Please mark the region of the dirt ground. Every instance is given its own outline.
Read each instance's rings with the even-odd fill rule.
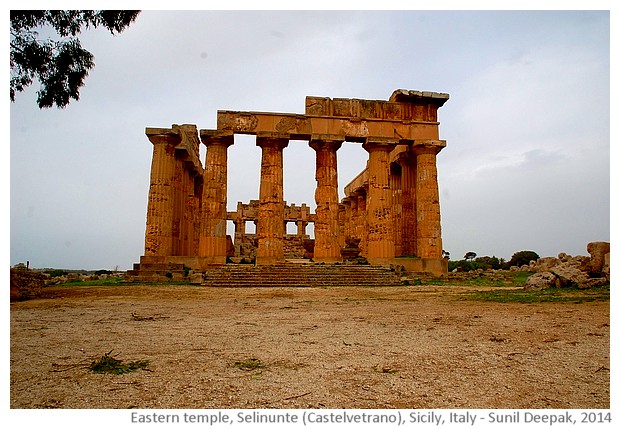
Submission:
[[[383,408],[610,408],[610,302],[518,304],[459,300],[468,287],[423,286],[386,288],[281,288],[221,289],[191,286],[101,286],[47,287],[41,299],[11,303],[10,408]],[[149,360],[147,369],[121,375],[92,373],[87,365],[109,352],[122,361]],[[256,368],[243,367],[254,362]]]

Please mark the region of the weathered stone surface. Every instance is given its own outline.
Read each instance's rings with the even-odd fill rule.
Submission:
[[[204,280],[204,277],[203,273],[199,272],[191,272],[188,277],[189,277],[189,282],[192,284],[202,284]]]
[[[416,187],[415,191],[417,219],[416,225],[417,257],[442,259],[442,246],[439,199],[439,191],[437,179],[436,156],[443,146],[434,141],[430,141],[423,144],[413,146],[413,151],[416,157]]]
[[[605,255],[610,253],[610,242],[590,242],[587,246],[587,250],[590,255],[591,260],[590,263],[590,269],[591,273],[596,274],[601,274],[605,265]]]
[[[560,252],[562,253],[559,253],[557,258],[562,262],[566,262],[570,260],[571,256],[571,255],[566,254],[565,252]]]
[[[401,218],[402,242],[401,256],[411,256],[418,255],[417,242],[417,223],[416,200],[416,157],[410,152],[402,152],[397,159],[401,167],[401,186],[402,214]]]
[[[200,203],[200,186],[196,182],[202,183],[203,170],[198,158],[199,142],[196,125],[173,125],[171,129],[147,128],[146,133],[153,146],[153,153],[147,212],[145,240],[145,255],[152,256],[195,255],[198,247],[198,234],[193,233],[198,230]]]
[[[604,263],[602,271],[602,273],[606,278],[609,282],[610,278],[610,253],[606,253],[604,259]]]
[[[391,259],[395,258],[395,250],[393,234],[394,229],[392,213],[392,194],[389,183],[390,163],[389,153],[395,148],[395,142],[367,142],[362,146],[369,152],[368,169],[368,175],[369,179],[367,197],[367,213],[368,235],[367,253],[366,257],[371,264],[389,264]]]
[[[530,275],[527,279],[524,289],[539,290],[557,286],[556,285],[556,275],[550,272],[541,272]]]
[[[315,237],[314,260],[318,262],[336,262],[341,260],[338,232],[338,218],[339,214],[338,191],[337,151],[340,147],[343,139],[331,138],[327,136],[317,136],[309,143],[316,153],[316,176],[317,186],[315,191],[316,211],[315,225],[314,229]]]
[[[359,246],[361,239],[359,238],[349,236],[345,238],[346,245],[340,250],[343,260],[347,261],[356,260],[360,256],[361,250]]]
[[[204,173],[204,181],[202,199],[202,217],[198,255],[205,258],[205,264],[224,264],[228,254],[226,232],[227,210],[227,148],[234,143],[234,134],[224,132],[208,132],[202,129],[201,138],[207,149]]]
[[[531,261],[530,265],[533,271],[538,272],[542,272],[549,271],[553,267],[559,264],[560,260],[555,257],[542,257],[535,261]]]
[[[576,285],[581,289],[586,289],[599,286],[602,286],[609,283],[608,279],[604,277],[600,277],[596,278],[590,278],[588,279],[583,283]]]
[[[284,231],[283,170],[283,150],[288,144],[288,139],[268,136],[258,136],[256,144],[262,148],[261,170],[257,230],[258,245],[256,261],[260,264],[272,264],[284,261],[283,239]]]
[[[561,287],[575,286],[580,285],[584,285],[589,278],[586,272],[579,269],[578,266],[566,263],[557,265],[549,270],[559,278],[561,283]]]

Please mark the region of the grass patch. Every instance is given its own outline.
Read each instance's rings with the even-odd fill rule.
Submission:
[[[606,285],[589,289],[567,288],[550,288],[542,290],[526,290],[522,289],[479,291],[460,294],[457,299],[462,300],[485,301],[489,302],[512,303],[535,303],[554,302],[581,303],[599,301],[610,301],[610,286]]]
[[[234,362],[232,366],[239,369],[246,371],[251,371],[265,367],[265,366],[259,359],[253,358],[249,358],[244,360]]]
[[[520,287],[524,286],[529,276],[534,273],[528,272],[504,272],[498,278],[487,274],[483,274],[477,277],[469,278],[460,278],[448,275],[448,276],[433,278],[423,281],[419,279],[415,279],[413,285],[424,284],[438,286],[454,286],[503,287]]]
[[[118,277],[110,277],[105,279],[91,280],[83,280],[77,279],[68,281],[64,283],[59,283],[51,286],[115,286],[123,284],[123,279]]]
[[[115,358],[109,355],[113,352],[111,351],[102,356],[102,357],[92,362],[88,368],[93,372],[103,374],[114,374],[118,375],[139,370],[140,369],[146,369],[150,362],[147,360],[132,361],[125,363],[121,360]]]

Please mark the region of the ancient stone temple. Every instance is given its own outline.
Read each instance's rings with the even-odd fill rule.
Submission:
[[[449,94],[396,89],[388,101],[306,97],[305,114],[228,111],[217,111],[217,130],[197,129],[196,125],[174,125],[170,128],[146,128],[146,134],[153,146],[153,154],[147,212],[144,254],[133,272],[160,266],[182,266],[195,271],[203,271],[247,257],[257,265],[283,264],[289,255],[302,255],[304,246],[314,261],[328,264],[342,262],[346,243],[357,243],[360,255],[373,265],[399,265],[410,271],[441,275],[447,271],[447,261],[443,259],[436,156],[447,144],[439,138],[438,109],[449,99]],[[259,194],[257,199],[247,203],[238,202],[235,212],[227,212],[227,188],[228,148],[234,144],[234,134],[256,135],[256,144],[262,151]],[[312,214],[305,204],[300,207],[288,206],[283,199],[283,152],[294,139],[294,145],[306,140],[316,155],[316,212]],[[369,154],[366,168],[345,187],[345,197],[339,201],[338,187],[337,150],[344,144],[357,144]],[[309,250],[306,225],[314,223],[314,246]],[[286,222],[295,222],[298,234],[286,234]],[[198,157],[200,143],[206,145],[206,158],[203,165]],[[235,223],[234,237],[227,236],[226,225],[229,219]],[[256,234],[246,234],[246,222],[255,222]]]

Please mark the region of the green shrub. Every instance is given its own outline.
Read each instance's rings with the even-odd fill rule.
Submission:
[[[514,266],[518,266],[529,265],[530,261],[535,261],[540,258],[538,254],[533,251],[526,250],[524,251],[520,251],[513,254],[510,260],[506,265],[509,267]]]

